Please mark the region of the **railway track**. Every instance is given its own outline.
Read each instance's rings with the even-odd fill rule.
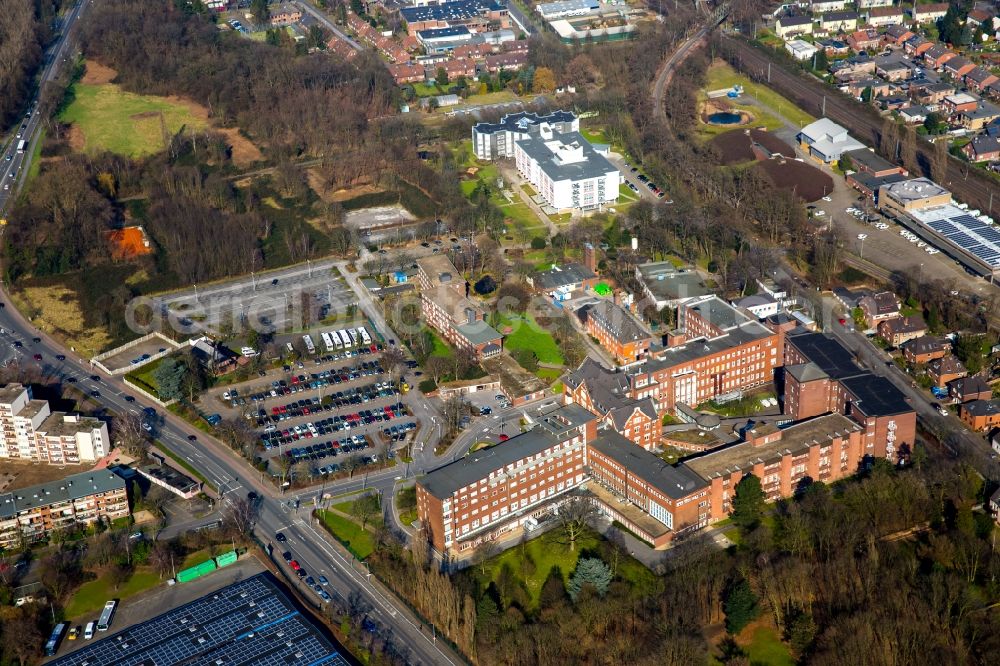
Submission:
[[[876,146],[880,136],[883,118],[869,106],[853,102],[822,82],[803,73],[789,70],[786,64],[773,59],[764,51],[738,38],[722,36],[723,45],[736,55],[731,64],[754,80],[765,83],[812,115],[822,117],[824,109],[826,117],[848,128],[854,136],[869,146]],[[987,175],[951,157],[949,161],[946,182],[939,183],[948,188],[957,199],[991,214],[1000,207],[1000,186]],[[930,143],[918,137],[917,145],[918,161],[923,165],[931,164],[933,147]]]

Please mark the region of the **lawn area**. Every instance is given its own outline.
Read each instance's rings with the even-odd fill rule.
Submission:
[[[395,498],[396,506],[399,511],[400,522],[406,526],[410,525],[417,520],[418,516],[416,508],[416,488],[412,486],[400,489]],[[413,508],[404,509],[407,506]]]
[[[564,360],[556,343],[551,334],[541,328],[530,315],[523,316],[509,315],[501,318],[499,329],[505,336],[504,345],[507,350],[514,351],[520,349],[529,349],[535,352],[540,362],[544,363],[562,365]],[[505,332],[509,326],[513,330],[509,333]]]
[[[698,406],[698,409],[715,413],[725,417],[730,417],[749,416],[765,408],[760,404],[763,399],[777,397],[771,392],[764,391],[747,395],[740,399],[720,404],[713,401],[706,402]]]
[[[142,366],[138,369],[127,373],[125,377],[146,390],[150,391],[155,397],[159,397],[158,389],[158,385],[154,377],[154,374],[163,361],[172,357],[169,355]]]
[[[437,334],[437,333],[430,329],[425,329],[430,332],[433,345],[433,350],[429,356],[439,356],[449,358],[453,355],[453,351]]]
[[[524,202],[516,202],[514,203],[508,203],[498,204],[499,208],[512,225],[524,229],[532,229],[537,228],[542,230],[542,235],[547,235],[547,231],[544,225],[530,208]]]
[[[31,162],[25,184],[25,188],[32,183],[40,172],[41,164],[41,150],[46,137],[46,132],[43,128],[38,137],[32,152]]]
[[[706,88],[708,91],[731,87],[736,84],[743,85],[744,94],[754,98],[761,104],[775,111],[797,125],[803,125],[813,122],[814,118],[768,87],[751,81],[737,72],[730,65],[718,59],[708,68]],[[755,106],[736,104],[740,107],[760,115]],[[775,117],[769,120],[774,121],[781,123]],[[723,131],[733,128],[722,127]],[[762,123],[754,123],[756,127]],[[769,126],[768,129],[777,129]]]
[[[125,599],[155,586],[162,581],[157,573],[147,568],[138,568],[129,580],[122,584],[118,590],[114,590],[108,575],[101,576],[95,580],[83,584],[70,600],[65,609],[66,618],[77,620],[89,615],[98,613],[109,599]]]
[[[372,553],[374,549],[371,533],[363,530],[358,524],[331,512],[325,511],[317,511],[317,515],[332,535],[339,541],[358,559],[364,559]]]
[[[167,133],[173,135],[183,127],[190,129],[201,129],[207,126],[204,110],[192,103],[155,96],[130,93],[111,83],[95,85],[77,83],[75,87],[75,99],[60,116],[60,121],[72,124],[80,133],[82,141],[70,141],[74,148],[90,152],[106,150],[129,157],[138,157],[164,150],[164,125]]]
[[[610,558],[602,550],[611,546],[598,533],[590,531],[578,538],[575,551],[571,551],[562,530],[557,528],[525,543],[507,550],[486,563],[486,575],[484,580],[481,567],[472,567],[475,576],[486,581],[495,581],[504,565],[509,563],[518,579],[522,581],[533,605],[537,604],[541,589],[552,568],[556,565],[561,569],[565,583],[569,579],[581,554],[600,557],[607,563]],[[647,588],[653,585],[656,579],[654,575],[640,563],[626,555],[619,560],[616,576],[641,588]],[[523,564],[526,558],[535,566],[525,568]],[[525,576],[525,571],[534,571]]]
[[[207,548],[203,548],[188,554],[183,561],[178,567],[178,571],[189,568],[207,561],[211,557],[210,552]]]
[[[770,666],[794,666],[795,662],[791,655],[788,647],[781,642],[775,630],[768,626],[756,626],[751,629],[750,642],[742,646],[747,650],[750,664],[766,664]]]
[[[356,498],[361,497],[360,495],[354,498],[332,505],[333,508],[346,514],[351,515],[352,507]],[[373,527],[383,525],[383,516],[379,514],[368,519],[366,525]]]
[[[556,380],[563,374],[562,370],[551,368],[539,368],[534,374],[541,379],[546,380],[551,382]]]

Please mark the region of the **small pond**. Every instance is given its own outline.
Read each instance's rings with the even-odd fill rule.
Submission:
[[[707,121],[709,124],[722,125],[733,125],[740,124],[743,119],[742,113],[730,112],[716,112],[708,116]]]

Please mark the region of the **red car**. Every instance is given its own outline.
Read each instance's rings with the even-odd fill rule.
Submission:
[[[39,361],[43,360],[41,354],[37,354],[37,353],[33,355],[34,360]]]
[[[298,571],[301,567],[297,561],[293,559],[289,562],[289,566],[294,570]]]
[[[841,326],[846,325],[846,319],[844,318],[839,318],[838,321]]]
[[[498,438],[500,442],[504,442],[510,439],[509,435],[504,434],[500,434]]]

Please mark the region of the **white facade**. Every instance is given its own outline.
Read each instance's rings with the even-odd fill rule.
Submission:
[[[111,449],[107,424],[97,419],[59,412],[51,413],[47,401],[31,399],[28,389],[18,384],[12,384],[0,389],[0,459],[20,460],[62,465],[95,462],[109,453]]]
[[[478,123],[472,127],[472,137],[475,154],[478,159],[487,160],[514,157],[514,141],[527,137],[530,127],[543,123],[558,127],[563,132],[579,132],[579,120],[574,114],[564,111],[557,111],[542,117],[528,111],[505,115],[499,123]]]
[[[879,7],[888,7],[893,6],[895,0],[857,0],[857,6],[858,10],[869,9]]]
[[[516,141],[514,145],[514,158],[519,173],[529,181],[550,206],[556,209],[590,209],[617,202],[621,175],[618,169],[595,151],[579,133],[556,133],[546,125],[542,125],[526,139]]]
[[[814,14],[818,14],[835,11],[845,10],[854,3],[847,0],[815,0],[810,3],[810,9]]]
[[[817,53],[819,49],[811,44],[803,40],[796,39],[786,43],[786,48],[795,60],[804,61],[810,59]]]

